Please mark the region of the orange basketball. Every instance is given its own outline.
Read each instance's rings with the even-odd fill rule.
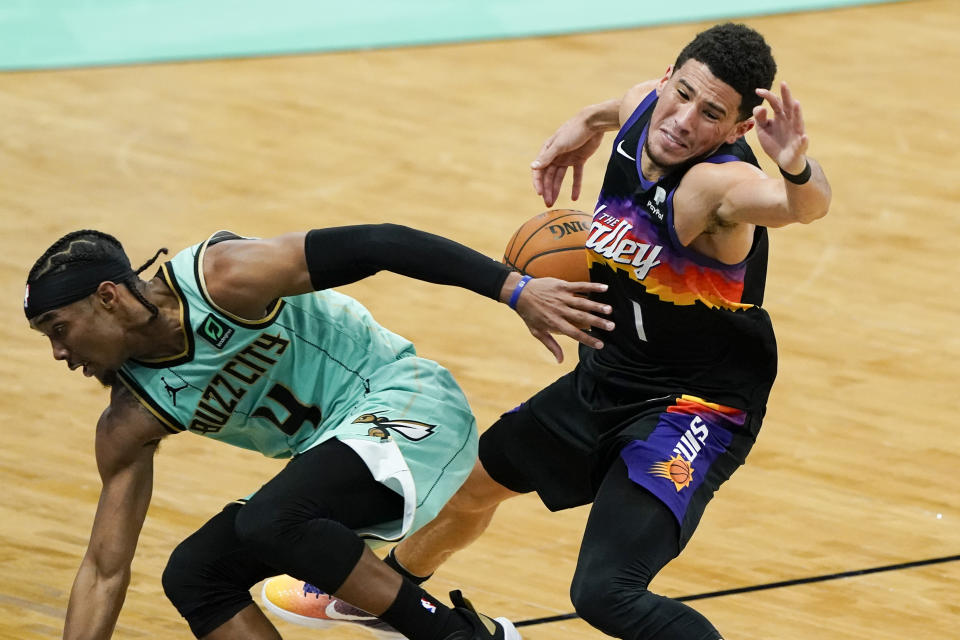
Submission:
[[[555,209],[541,213],[526,221],[513,235],[505,249],[503,262],[522,273],[536,277],[554,277],[569,281],[589,281],[585,244],[592,221],[592,216],[582,211],[567,209]]]

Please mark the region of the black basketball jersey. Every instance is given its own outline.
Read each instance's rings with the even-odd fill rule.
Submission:
[[[757,226],[749,256],[739,264],[727,265],[680,244],[674,227],[673,196],[684,174],[696,163],[742,161],[759,166],[753,152],[743,139],[724,145],[710,155],[682,165],[653,183],[645,178],[640,168],[640,157],[657,97],[654,91],[643,100],[616,136],[586,244],[591,280],[609,284],[608,292],[593,297],[612,306],[616,329],[611,332],[593,330],[606,344],[602,350],[581,347],[581,366],[594,377],[629,394],[630,390],[690,394],[712,402],[743,409],[763,408],[776,372],[776,343],[768,314],[762,308],[768,245],[766,228]]]

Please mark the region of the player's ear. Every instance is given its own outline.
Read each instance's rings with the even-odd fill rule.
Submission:
[[[94,295],[96,301],[100,307],[109,311],[113,310],[117,307],[119,298],[118,284],[109,281],[105,281],[100,283]]]
[[[672,75],[674,69],[673,65],[667,66],[667,68],[663,76],[659,81],[656,87],[656,91],[658,95],[660,94]]]
[[[731,132],[725,140],[726,143],[731,144],[751,130],[755,125],[755,120],[751,117],[744,120],[737,122]]]

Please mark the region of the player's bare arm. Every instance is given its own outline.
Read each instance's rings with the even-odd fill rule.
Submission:
[[[805,129],[800,103],[793,97],[787,84],[782,81],[779,95],[764,89],[758,89],[757,94],[763,98],[773,113],[771,118],[765,105],[756,106],[753,111],[758,139],[764,151],[777,165],[785,175],[766,180],[761,175],[752,180],[734,181],[725,193],[716,213],[721,219],[737,223],[761,224],[770,227],[777,227],[797,222],[810,223],[826,215],[832,196],[831,188],[819,163],[807,155],[809,141]]]
[[[545,205],[549,207],[555,203],[568,168],[573,167],[572,200],[578,200],[582,187],[583,167],[587,159],[599,148],[605,132],[618,130],[649,92],[656,88],[657,80],[650,80],[632,87],[624,96],[582,108],[575,116],[563,124],[543,144],[536,158],[531,164],[533,185],[537,194],[543,197]]]
[[[263,317],[268,307],[277,298],[298,295],[314,291],[304,252],[305,232],[294,232],[267,239],[229,240],[208,247],[204,255],[203,270],[206,287],[213,300],[226,310],[243,318],[256,319]]]
[[[818,162],[806,154],[809,145],[799,104],[792,96],[786,83],[781,83],[781,96],[758,88],[757,93],[767,101],[774,114],[771,118],[762,104],[754,109],[757,135],[766,154],[788,175],[772,177],[745,162],[732,162],[719,164],[701,163],[690,170],[677,190],[674,200],[676,230],[681,241],[712,257],[730,263],[742,260],[749,250],[754,226],[779,227],[794,223],[810,223],[827,215],[831,198],[831,186]]]
[[[293,233],[266,240],[229,240],[208,247],[204,260],[204,276],[210,296],[224,309],[241,317],[254,319],[262,317],[270,303],[278,298],[354,282],[384,269],[430,282],[459,286],[480,292],[473,284],[474,268],[498,272],[502,266],[489,267],[490,259],[452,241],[397,225],[364,225],[359,227],[326,229],[310,243],[305,233]],[[602,316],[610,313],[610,307],[587,299],[587,293],[604,291],[607,286],[594,283],[570,283],[550,277],[526,281],[515,307],[533,335],[545,345],[558,360],[562,360],[562,351],[550,334],[561,333],[594,348],[602,348],[602,343],[582,329],[590,327],[612,329],[613,323]],[[505,303],[509,301],[522,277],[512,271],[490,295]],[[308,261],[307,254],[315,255]]]
[[[112,390],[111,403],[98,420],[96,439],[96,456],[102,487],[88,546],[72,588],[65,621],[64,638],[70,640],[90,640],[111,637],[129,584],[131,564],[152,493],[153,459],[158,443],[165,433],[161,425],[143,409],[125,388],[117,387]]]

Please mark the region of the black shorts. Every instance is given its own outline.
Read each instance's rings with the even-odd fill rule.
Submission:
[[[618,456],[626,463],[630,478],[669,506],[680,526],[682,544],[690,537],[712,495],[745,460],[756,438],[765,409],[743,410],[723,406],[689,395],[642,390],[623,391],[591,378],[578,367],[508,413],[481,435],[479,457],[486,471],[495,481],[516,492],[536,491],[545,505],[554,511],[591,503],[608,469]]]

